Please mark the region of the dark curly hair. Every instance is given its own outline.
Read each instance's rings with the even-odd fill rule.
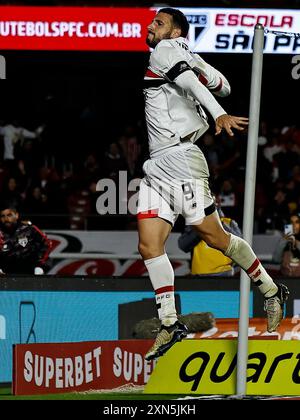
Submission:
[[[181,36],[185,38],[187,36],[189,29],[189,25],[188,21],[186,17],[180,10],[172,8],[163,8],[158,11],[158,13],[165,13],[171,15],[173,19],[174,26],[179,27],[181,30]]]

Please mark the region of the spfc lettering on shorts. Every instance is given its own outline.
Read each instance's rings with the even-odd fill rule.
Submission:
[[[18,244],[23,247],[25,248],[28,243],[28,239],[27,237],[23,237],[18,239]]]

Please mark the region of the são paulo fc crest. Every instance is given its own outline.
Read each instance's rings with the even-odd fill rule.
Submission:
[[[18,238],[18,244],[23,247],[25,248],[28,243],[28,238],[26,237],[20,237],[22,238]]]
[[[199,14],[193,13],[194,14],[185,13],[187,19],[190,25],[189,33],[188,38],[189,48],[190,46],[191,51],[195,50],[197,45],[200,41],[209,26],[209,18],[208,14],[203,13],[199,12]]]

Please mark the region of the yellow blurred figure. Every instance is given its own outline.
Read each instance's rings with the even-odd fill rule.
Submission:
[[[187,226],[183,234],[179,238],[178,242],[179,248],[186,252],[191,252],[191,275],[212,276],[234,276],[234,264],[232,260],[216,249],[209,247],[205,241],[201,240],[200,236],[193,230],[192,226]],[[242,236],[241,231],[236,222],[230,218],[225,218],[219,207],[218,210],[222,224],[225,230],[240,237]]]
[[[202,240],[193,248],[192,253],[191,270],[191,274],[196,275],[230,275],[230,276],[234,274],[233,261],[229,258],[225,256],[222,252],[208,246],[205,241]],[[229,227],[232,219],[226,218],[221,217],[221,222]]]

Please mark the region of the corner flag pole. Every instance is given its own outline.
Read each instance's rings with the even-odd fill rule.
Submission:
[[[260,24],[256,24],[254,32],[254,40],[252,62],[249,122],[245,182],[244,208],[243,215],[243,238],[252,246],[255,192],[256,176],[258,138],[260,111],[261,89],[264,37],[264,27]],[[250,280],[245,272],[241,270],[240,285],[239,322],[237,365],[237,374],[236,391],[237,395],[246,395],[248,348],[249,305],[250,287]]]

